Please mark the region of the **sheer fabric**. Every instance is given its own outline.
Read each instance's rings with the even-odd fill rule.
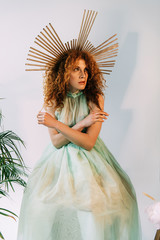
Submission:
[[[53,146],[51,142],[47,145],[41,157],[37,162],[33,170],[28,179],[27,186],[24,191],[20,214],[17,240],[115,240],[141,240],[141,230],[136,195],[134,188],[128,176],[118,163],[99,135],[94,146],[90,152],[78,146],[71,142],[59,149]],[[66,123],[71,127],[89,114],[89,110],[83,90],[75,94],[69,91],[66,97],[64,107],[61,112],[55,111],[56,118],[60,121]],[[72,107],[71,114],[68,119],[65,119],[66,106]],[[87,131],[84,128],[83,132]]]

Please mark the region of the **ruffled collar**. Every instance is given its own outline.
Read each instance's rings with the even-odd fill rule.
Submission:
[[[67,96],[70,97],[75,98],[83,94],[83,91],[81,90],[77,91],[79,92],[72,93],[71,91],[67,92]]]

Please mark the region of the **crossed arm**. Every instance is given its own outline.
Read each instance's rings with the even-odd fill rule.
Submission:
[[[77,123],[71,128],[65,124],[55,119],[53,112],[47,111],[47,113],[49,113],[46,117],[45,122],[44,119],[42,124],[49,127],[48,128],[49,134],[52,142],[55,147],[59,148],[68,143],[71,142],[87,150],[91,150],[95,144],[96,141],[102,126],[102,121],[98,121],[94,123],[90,126],[87,129],[86,133],[81,132],[85,126],[85,122],[84,119]],[[99,95],[99,103],[101,107],[102,111],[103,111],[104,107],[104,101],[103,96]],[[96,105],[92,105],[92,110],[94,111],[99,110]],[[57,132],[59,131],[60,133]]]
[[[48,128],[49,133],[51,140],[53,144],[56,148],[60,148],[65,145],[71,142],[66,136],[65,137],[61,131],[60,133],[54,128]],[[72,128],[73,129],[81,132],[82,131],[84,127],[83,125],[83,121],[79,121],[79,122],[75,124]],[[64,125],[66,124],[61,123]]]

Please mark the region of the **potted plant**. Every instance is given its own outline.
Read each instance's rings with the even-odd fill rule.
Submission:
[[[3,131],[0,131],[0,198],[9,196],[9,190],[11,189],[15,192],[14,185],[16,183],[24,187],[26,186],[26,181],[23,179],[28,176],[26,170],[27,170],[20,152],[18,148],[18,144],[21,145],[25,146],[24,142],[17,134],[10,130],[6,130],[6,131],[2,130],[2,125],[1,127],[2,119],[2,113],[0,110],[0,129]],[[18,216],[14,213],[8,209],[0,208],[0,215],[2,215],[6,217],[10,217],[15,220]],[[0,239],[4,239],[4,237],[2,233],[0,228]]]

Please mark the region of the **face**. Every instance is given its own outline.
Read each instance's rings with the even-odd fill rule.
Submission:
[[[72,92],[76,92],[76,91],[85,89],[86,83],[87,85],[88,74],[88,70],[84,60],[82,59],[78,59],[80,60],[77,60],[70,74],[70,82],[69,80],[70,90]]]

